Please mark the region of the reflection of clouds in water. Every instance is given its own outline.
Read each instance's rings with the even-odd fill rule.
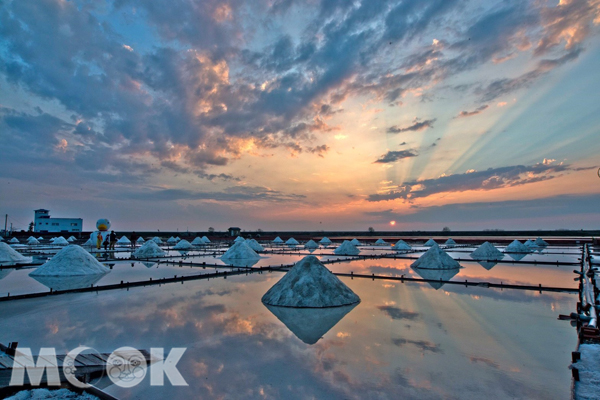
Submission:
[[[428,351],[432,353],[444,353],[439,344],[436,344],[428,341],[422,340],[412,340],[400,338],[393,338],[392,341],[393,344],[399,347],[401,347],[408,344],[416,347],[423,352],[427,352]]]
[[[390,318],[395,319],[401,319],[414,320],[419,317],[419,313],[404,310],[398,307],[390,305],[383,305],[381,306],[377,306],[377,308],[387,314]]]

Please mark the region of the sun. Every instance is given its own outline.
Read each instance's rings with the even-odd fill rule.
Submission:
[[[397,225],[396,224],[396,221],[392,220],[391,222],[390,220],[390,225],[393,226]]]

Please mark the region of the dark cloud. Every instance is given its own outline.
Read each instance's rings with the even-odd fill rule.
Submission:
[[[398,307],[386,305],[376,307],[381,311],[385,313],[391,318],[397,320],[403,319],[410,320],[415,320],[421,315],[418,313],[404,310]]]
[[[430,120],[419,121],[417,120],[413,121],[413,124],[405,127],[392,126],[387,129],[387,133],[397,133],[413,131],[420,131],[429,128],[433,128],[433,124],[437,119],[428,119]]]
[[[221,192],[201,192],[185,189],[163,189],[132,191],[123,195],[127,198],[135,200],[156,201],[195,200],[209,200],[233,202],[242,201],[270,201],[277,202],[302,201],[306,197],[303,195],[289,194],[263,187],[236,186],[228,188]]]
[[[373,163],[392,163],[406,158],[415,157],[418,155],[414,150],[404,150],[400,151],[389,151]]]
[[[424,352],[428,351],[432,353],[444,353],[440,346],[434,343],[428,341],[420,340],[412,340],[400,338],[392,338],[392,343],[397,346],[401,347],[407,344],[412,345]]]
[[[483,111],[487,109],[489,107],[487,104],[479,107],[472,111],[462,111],[456,116],[459,117],[467,117],[479,114]]]

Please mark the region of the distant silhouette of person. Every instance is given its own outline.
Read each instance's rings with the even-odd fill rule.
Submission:
[[[107,250],[110,242],[110,234],[109,236],[108,234],[103,242],[103,246],[105,251]]]
[[[133,231],[130,238],[131,242],[131,247],[134,248],[135,248],[136,242],[138,238],[138,237],[135,231]]]
[[[102,245],[103,237],[102,239],[102,234],[99,232],[98,231],[96,245],[97,249],[101,249]]]
[[[110,241],[110,249],[113,250],[115,249],[116,241],[117,243],[117,238],[116,234],[113,229],[109,235]]]

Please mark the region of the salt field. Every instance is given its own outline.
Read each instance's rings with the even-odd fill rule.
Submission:
[[[4,322],[0,334],[0,343],[19,341],[19,345],[31,348],[54,347],[62,354],[82,344],[106,354],[124,345],[139,349],[186,347],[177,367],[189,386],[151,386],[148,378],[133,388],[125,388],[105,378],[97,381],[98,388],[117,398],[383,398],[446,399],[511,398],[568,399],[572,392],[571,353],[578,347],[577,329],[557,317],[572,313],[578,300],[578,283],[573,280],[573,269],[579,268],[582,244],[551,245],[526,255],[518,261],[504,253],[506,244],[495,244],[502,253],[496,260],[475,260],[469,255],[483,243],[423,246],[423,242],[408,241],[413,250],[398,252],[390,245],[375,244],[374,240],[359,244],[355,255],[334,254],[343,241],[334,239],[331,245],[306,250],[303,243],[293,246],[258,240],[264,250],[248,258],[222,258],[227,251],[249,252],[245,242],[218,241],[181,252],[165,240],[159,246],[164,256],[132,259],[133,248],[117,248],[115,253],[86,249],[109,272],[70,276],[43,276],[33,273],[39,266],[62,250],[42,244],[16,248],[26,257],[32,256],[25,265],[3,265],[0,271],[0,316]],[[292,308],[263,304],[261,298],[291,267],[309,255],[313,255],[360,299],[358,303],[332,308]],[[440,262],[420,256],[435,250],[442,256],[459,261],[459,268],[424,268]],[[412,266],[421,258],[420,267]]]

